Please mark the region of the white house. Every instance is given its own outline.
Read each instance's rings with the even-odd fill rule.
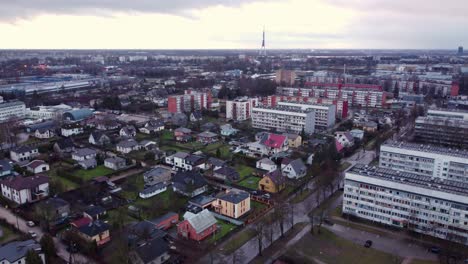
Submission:
[[[76,149],[75,152],[72,153],[72,159],[76,161],[83,161],[89,159],[95,159],[97,155],[97,151],[94,150],[89,148],[82,148],[80,149]]]
[[[166,164],[171,165],[172,165],[174,169],[179,170],[186,171],[190,171],[194,169],[194,168],[198,168],[205,169],[206,167],[206,159],[198,155],[191,154],[184,152],[178,152],[174,154],[165,158],[165,160]]]
[[[61,135],[65,137],[68,137],[81,134],[84,133],[84,129],[83,128],[80,124],[76,123],[70,123],[72,124],[67,124],[61,127]]]
[[[33,159],[38,156],[39,156],[39,153],[38,148],[26,146],[21,146],[17,148],[10,151],[10,158],[12,161],[19,162],[28,161]]]
[[[335,131],[335,139],[344,147],[352,147],[354,144],[354,139],[350,132],[337,131],[336,133]]]
[[[28,252],[32,250],[37,253],[42,261],[42,263],[46,263],[45,260],[45,255],[42,251],[41,245],[37,242],[31,239],[27,240],[21,241],[13,241],[6,244],[0,247],[0,263],[5,264],[22,264],[26,263],[26,257]]]
[[[31,172],[35,174],[48,171],[50,170],[49,164],[41,160],[34,160],[32,161],[26,165],[26,169]]]
[[[256,168],[259,169],[269,172],[273,171],[277,169],[277,165],[271,160],[267,158],[263,158],[263,159],[257,161],[256,164]]]
[[[104,160],[104,166],[111,169],[115,170],[119,170],[126,167],[126,160],[122,158],[118,157],[113,157],[115,158],[108,158]]]
[[[307,172],[307,168],[301,159],[290,160],[286,158],[282,160],[281,169],[281,170],[284,176],[285,176],[291,179],[298,179],[303,177],[306,176]]]
[[[18,204],[24,204],[30,202],[34,202],[39,200],[48,196],[49,192],[49,177],[42,175],[36,175],[29,177],[23,177],[19,176],[1,181],[0,183],[2,195],[5,198],[14,202]]]
[[[136,135],[136,128],[134,126],[128,125],[130,126],[126,126],[120,129],[119,134],[122,137],[135,137]]]
[[[116,146],[116,150],[121,153],[126,154],[127,154],[133,151],[137,151],[141,149],[142,147],[138,142],[132,139],[128,139],[118,143]]]
[[[34,134],[34,137],[41,139],[47,139],[51,138],[55,136],[55,132],[54,129],[44,128],[46,129],[37,129]]]
[[[139,193],[139,197],[143,199],[146,199],[154,196],[167,190],[167,188],[166,184],[162,183],[158,183],[158,184],[146,188]]]

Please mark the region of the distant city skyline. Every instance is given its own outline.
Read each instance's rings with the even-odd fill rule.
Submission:
[[[93,0],[80,1],[44,0],[40,1],[12,0],[0,0],[0,48],[13,49],[17,48],[54,49],[260,49],[262,42],[262,32],[265,25],[267,49],[424,49],[450,49],[457,50],[459,46],[468,46],[468,35],[461,32],[468,25],[468,3],[462,0],[432,0],[396,1],[374,0],[246,0],[234,1],[212,0],[185,1],[141,0],[128,1],[124,0],[105,1]]]

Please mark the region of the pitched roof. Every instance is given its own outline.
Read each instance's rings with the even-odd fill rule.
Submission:
[[[178,128],[173,131],[182,133],[187,134],[192,132],[193,131],[187,128],[181,127]]]
[[[93,237],[108,230],[109,230],[110,226],[107,224],[99,220],[95,220],[97,221],[90,222],[89,224],[79,227],[78,229],[80,232],[85,234],[89,236],[89,237]]]
[[[169,247],[166,241],[165,241],[161,238],[156,238],[152,240],[148,242],[147,242],[141,246],[136,248],[135,251],[143,262],[144,263],[150,263],[164,254],[169,251]]]
[[[104,132],[97,131],[95,131],[91,133],[91,136],[96,140],[100,140],[103,136],[107,137],[108,136],[103,133]]]
[[[284,143],[287,139],[287,137],[283,135],[273,134],[274,133],[270,133],[265,135],[264,135],[260,141],[260,143],[272,148],[278,148],[282,147]]]
[[[270,165],[276,165],[273,161],[267,158],[264,158],[258,161],[257,162]]]
[[[78,156],[83,156],[96,155],[97,153],[97,151],[93,149],[87,148],[78,148],[80,149],[76,149],[74,153],[73,154],[73,155]]]
[[[137,143],[136,141],[132,139],[127,139],[129,140],[124,140],[118,143],[117,146],[117,147],[126,148],[132,148],[138,145],[138,141]]]
[[[209,211],[208,209],[205,209],[197,214],[195,214],[190,212],[186,212],[183,217],[189,222],[191,226],[195,229],[196,233],[200,233],[202,232],[211,226],[217,223],[216,219],[214,217]]]
[[[106,209],[98,205],[92,205],[90,206],[89,206],[83,211],[87,214],[93,217],[104,213],[106,212]]]
[[[276,185],[284,184],[286,181],[285,177],[282,174],[280,170],[275,170],[271,172],[270,172],[265,175],[265,177],[269,177]]]
[[[57,146],[61,149],[71,148],[74,147],[74,144],[71,138],[63,138],[65,139],[61,139],[56,142]]]
[[[239,173],[234,169],[232,167],[226,166],[224,166],[214,171],[214,173],[223,175],[230,179],[231,180],[238,180],[240,177]]]
[[[40,244],[35,241],[31,239],[30,240],[20,241],[14,241],[4,245],[0,247],[0,261],[6,260],[10,263],[14,263],[20,259],[26,256],[27,252],[31,250],[38,251],[42,250]]]
[[[2,184],[16,190],[31,189],[35,188],[38,186],[49,182],[49,177],[42,175],[38,175],[27,177],[22,177],[20,176],[9,179],[2,180],[1,183]]]
[[[141,191],[140,190],[140,194],[150,194],[158,190],[162,190],[168,186],[164,183],[160,182],[161,183],[158,183],[149,187],[145,188]]]
[[[9,161],[5,160],[0,160],[0,171],[11,171],[12,169],[12,167]]]
[[[90,218],[86,217],[81,217],[83,218],[80,218],[71,222],[71,225],[76,226],[78,228],[79,228],[86,225],[90,224],[92,221]]]
[[[299,159],[292,160],[289,164],[293,169],[296,173],[303,173],[308,170],[307,169],[307,168],[301,159],[297,158]]]
[[[36,148],[31,147],[29,146],[23,145],[21,146],[16,148],[10,151],[17,153],[22,153],[29,152],[35,149],[38,149]]]
[[[165,214],[164,215],[154,219],[150,220],[147,220],[150,222],[156,225],[160,224],[162,222],[175,216],[177,216],[178,219],[178,214],[174,212],[169,212]]]
[[[110,158],[105,159],[105,161],[103,162],[108,163],[115,163],[113,164],[117,163],[126,162],[126,160],[120,157],[114,157]]]
[[[218,135],[212,132],[208,131],[205,131],[198,134],[199,137],[209,137],[207,138],[217,137]]]
[[[227,162],[223,160],[212,157],[210,157],[207,162],[208,163],[214,166],[224,166]]]
[[[197,189],[207,185],[206,181],[200,173],[192,171],[188,171],[184,172],[180,171],[175,174],[175,175],[173,179],[173,182],[176,187],[181,190],[186,191],[188,186],[190,186]]]
[[[26,165],[28,167],[34,169],[42,165],[47,164],[45,161],[39,160],[34,160],[32,161]]]

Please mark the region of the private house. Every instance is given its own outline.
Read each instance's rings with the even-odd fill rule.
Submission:
[[[145,186],[150,186],[155,185],[159,183],[168,183],[171,181],[172,173],[171,169],[163,166],[158,166],[144,173],[143,176],[145,184]]]
[[[41,139],[48,139],[54,137],[56,134],[56,125],[55,121],[47,121],[40,123],[31,125],[26,128],[27,133],[32,133],[34,137]]]
[[[188,142],[192,140],[192,132],[190,129],[182,127],[181,127],[174,130],[174,137],[176,141],[181,142]]]
[[[53,215],[52,219],[57,219],[67,217],[70,213],[70,204],[66,201],[60,198],[56,197],[52,197],[42,202],[46,207],[50,208]]]
[[[264,191],[271,193],[277,193],[283,190],[286,186],[286,178],[282,175],[281,171],[277,169],[277,170],[268,173],[259,181],[258,185],[258,189]]]
[[[71,124],[66,124],[61,127],[61,135],[65,137],[68,137],[82,134],[84,133],[84,129],[83,126],[78,123],[69,123]]]
[[[3,245],[0,248],[0,263],[5,264],[26,264],[26,256],[29,251],[33,251],[37,253],[42,261],[42,263],[46,263],[45,260],[45,255],[43,252],[40,244],[32,239],[22,241],[13,241]]]
[[[151,120],[144,125],[144,127],[140,128],[139,131],[144,134],[151,134],[159,132],[164,130],[165,127],[164,122],[163,120],[159,119],[157,120]]]
[[[213,173],[212,177],[213,177],[220,180],[234,182],[234,181],[238,181],[240,179],[240,175],[239,174],[234,168],[228,166],[224,166],[220,168],[213,171]]]
[[[200,130],[203,131],[207,131],[214,132],[218,131],[218,126],[215,124],[211,122],[207,122],[209,123],[204,123],[206,124],[201,125]]]
[[[70,138],[65,138],[57,141],[53,146],[54,151],[62,156],[67,155],[71,153],[75,150],[75,147],[72,139]]]
[[[307,168],[302,160],[300,159],[291,160],[287,158],[282,159],[281,168],[282,174],[291,179],[298,179],[303,177],[306,176],[307,172]]]
[[[277,169],[277,164],[268,158],[264,158],[262,159],[257,161],[256,164],[256,168],[264,171],[269,172],[273,171]]]
[[[159,264],[166,263],[170,258],[169,247],[166,241],[161,238],[155,238],[143,244],[138,246],[132,250],[129,254],[129,259],[131,264]]]
[[[98,205],[89,205],[83,212],[83,216],[88,218],[94,221],[98,220],[105,216],[107,213],[106,209]]]
[[[143,140],[139,143],[142,149],[143,147],[145,150],[149,150],[157,148],[157,143],[153,141],[149,140]]]
[[[206,169],[209,169],[216,170],[227,165],[227,162],[223,160],[212,157],[209,157],[206,163]]]
[[[25,166],[27,170],[28,171],[34,174],[39,174],[37,173],[45,172],[50,170],[49,164],[41,160],[33,160]]]
[[[367,132],[377,132],[378,128],[378,124],[377,123],[373,121],[370,121],[363,124],[363,130]]]
[[[197,208],[198,211],[202,211],[204,209],[209,209],[209,210],[213,209],[213,204],[216,200],[216,198],[212,196],[204,195],[199,195],[189,200],[189,208]]]
[[[49,177],[42,175],[34,175],[36,176],[24,177],[18,176],[13,178],[7,179],[0,181],[1,191],[3,197],[16,203],[21,205],[27,203],[35,202],[44,198],[48,196],[49,192]]]
[[[9,161],[5,160],[0,160],[0,178],[1,178],[12,175],[13,171],[13,168]]]
[[[288,146],[291,148],[297,148],[301,146],[302,144],[302,137],[300,135],[289,133],[285,134],[284,134],[287,138],[288,142]]]
[[[217,142],[219,140],[218,135],[212,132],[208,131],[204,131],[204,132],[198,134],[197,137],[197,141],[203,144],[209,144]]]
[[[165,163],[172,166],[174,170],[190,171],[196,169],[203,169],[205,168],[206,160],[203,156],[191,154],[184,152],[178,152],[174,154],[165,158]]]
[[[113,158],[108,158],[104,160],[104,166],[113,170],[120,170],[125,168],[126,166],[126,160],[120,157],[111,157]]]
[[[223,136],[227,136],[227,137],[235,135],[239,130],[234,128],[229,124],[225,124],[221,126],[220,127],[221,131],[221,135]]]
[[[180,171],[174,175],[173,182],[172,186],[174,191],[181,194],[185,196],[192,197],[196,196],[208,190],[208,183],[199,172],[189,171],[184,172]]]
[[[133,151],[137,151],[141,149],[141,145],[136,141],[133,139],[127,139],[120,142],[116,145],[116,150],[121,153],[126,154],[127,154]]]
[[[103,146],[107,145],[111,143],[111,139],[105,134],[99,131],[95,131],[91,133],[88,139],[88,142],[93,145]]]
[[[352,135],[349,131],[343,132],[345,131],[339,131],[335,132],[335,138],[344,148],[348,147],[352,147],[354,144],[354,139]]]
[[[226,191],[216,197],[216,201],[214,202],[214,206],[215,212],[228,217],[237,219],[241,217],[250,211],[250,194],[242,191],[238,192],[234,191]]]
[[[41,139],[49,139],[55,136],[56,135],[55,130],[55,128],[40,128],[42,129],[37,129],[34,133],[34,137]]]
[[[150,186],[146,186],[143,190],[139,192],[139,197],[143,199],[147,199],[152,197],[156,195],[166,191],[167,189],[167,185],[164,183],[161,182]]]
[[[12,150],[10,150],[10,159],[15,162],[22,162],[29,161],[39,156],[39,153],[38,148],[24,145]]]
[[[177,213],[173,212],[169,212],[164,215],[154,219],[148,221],[152,223],[156,228],[164,230],[167,230],[179,222],[179,216]]]
[[[184,215],[184,220],[177,225],[177,232],[180,237],[191,240],[200,241],[213,234],[217,229],[217,222],[213,215],[206,209],[196,214],[187,211]]]
[[[192,122],[198,122],[203,120],[203,118],[201,112],[197,111],[190,113],[190,117],[189,120]]]
[[[76,149],[72,154],[72,159],[76,161],[82,161],[90,159],[95,159],[97,155],[97,151],[93,149],[87,148],[78,148],[80,149]]]
[[[77,233],[84,239],[89,242],[95,242],[98,247],[103,245],[109,242],[111,238],[109,230],[110,230],[110,226],[107,224],[99,220],[91,222],[78,228],[77,229]]]
[[[127,240],[128,244],[132,247],[139,246],[150,240],[158,238],[164,238],[167,234],[166,232],[157,228],[154,224],[147,220],[142,220],[144,221],[134,222],[127,226]]]
[[[354,129],[350,131],[350,135],[351,134],[353,138],[360,140],[362,140],[364,137],[364,133],[366,133],[362,130],[358,129]]]
[[[104,119],[106,120],[100,120],[96,121],[96,129],[99,130],[107,131],[110,130],[115,130],[119,128],[120,126],[120,125],[117,121],[113,120],[108,120]]]
[[[97,166],[97,160],[93,158],[89,159],[87,159],[79,161],[77,161],[77,163],[81,168],[86,170],[96,168]]]
[[[120,129],[119,134],[122,137],[128,137],[126,138],[133,137],[131,138],[135,137],[137,132],[135,127],[130,125],[129,125]]]
[[[248,151],[247,154],[253,157],[270,156],[281,152],[288,151],[289,147],[288,141],[286,136],[271,133],[261,132],[255,136],[259,139],[255,142],[252,142],[247,144]]]

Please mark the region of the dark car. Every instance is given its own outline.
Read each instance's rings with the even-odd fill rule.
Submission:
[[[373,242],[371,240],[367,240],[364,245],[364,247],[369,248],[372,246]]]
[[[435,254],[439,254],[441,251],[442,250],[438,247],[434,246],[432,247],[431,247],[427,250],[430,252]]]

